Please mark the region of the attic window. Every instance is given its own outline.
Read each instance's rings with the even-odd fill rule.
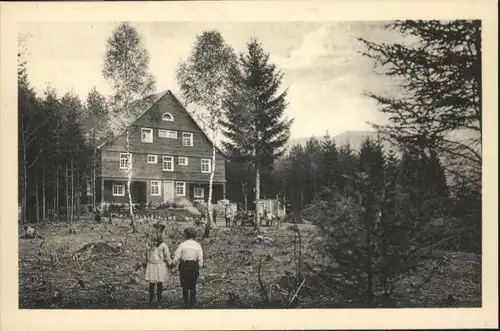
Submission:
[[[174,119],[171,113],[164,113],[162,116],[162,120],[165,121],[174,121]]]

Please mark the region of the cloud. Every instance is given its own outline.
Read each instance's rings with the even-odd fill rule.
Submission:
[[[329,55],[329,51],[325,45],[325,41],[328,36],[328,31],[326,26],[322,26],[322,27],[306,35],[299,46],[291,51],[288,56],[277,59],[281,66],[288,69],[292,69],[313,66],[318,58]]]
[[[373,74],[371,61],[358,54],[360,44],[355,38],[359,36],[389,40],[388,34],[379,34],[377,26],[358,22],[343,23],[339,22],[292,22],[282,23],[272,22],[244,23],[163,22],[159,23],[135,23],[151,56],[150,69],[156,78],[158,91],[170,89],[178,95],[178,89],[175,74],[179,62],[188,55],[198,33],[208,28],[219,29],[226,41],[238,51],[245,51],[245,45],[251,36],[261,41],[266,52],[270,52],[271,60],[285,73],[283,87],[289,87],[287,116],[296,119],[292,129],[292,138],[322,134],[327,130],[332,133],[366,128],[364,120],[378,120],[380,115],[373,100],[362,95],[364,91],[382,92],[388,88],[383,77]],[[24,25],[22,31],[34,34],[28,44],[28,72],[30,81],[38,93],[42,94],[48,81],[62,93],[72,90],[83,99],[94,84],[101,93],[109,94],[109,86],[102,76],[101,72],[106,40],[110,35],[114,24],[106,23],[85,24],[81,23],[45,23]]]

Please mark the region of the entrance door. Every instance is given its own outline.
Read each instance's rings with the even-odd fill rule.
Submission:
[[[164,202],[173,202],[174,198],[173,190],[174,186],[173,185],[173,181],[164,181]]]

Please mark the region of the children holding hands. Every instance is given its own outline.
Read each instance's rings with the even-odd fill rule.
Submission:
[[[179,267],[180,284],[182,288],[184,305],[187,308],[193,308],[196,302],[196,286],[200,269],[203,265],[203,250],[200,244],[195,240],[196,236],[196,230],[190,227],[184,230],[186,240],[181,243],[176,250],[175,254],[171,255],[168,245],[163,241],[165,226],[157,224],[154,231],[149,237],[146,247],[145,257],[146,263],[145,279],[149,282],[149,304],[152,305],[155,295],[156,288],[156,297],[158,305],[162,305],[162,299],[163,283],[168,281],[172,270],[178,263]]]

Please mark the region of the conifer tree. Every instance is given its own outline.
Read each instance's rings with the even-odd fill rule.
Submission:
[[[385,27],[403,35],[413,36],[413,43],[389,43],[379,44],[361,39],[366,47],[364,55],[372,59],[379,68],[384,70],[386,75],[399,79],[402,92],[397,96],[367,94],[379,103],[381,111],[389,115],[391,119],[387,125],[377,127],[384,133],[402,146],[424,149],[429,148],[436,150],[441,156],[446,158],[446,169],[454,175],[469,180],[480,191],[482,162],[481,151],[482,124],[481,89],[481,20],[457,20],[447,21],[425,20],[392,21]],[[455,139],[462,134],[465,138]]]
[[[228,107],[226,113],[226,119],[223,123],[223,132],[228,139],[224,142],[224,146],[229,152],[239,150],[240,159],[250,162],[255,172],[256,227],[259,226],[260,175],[263,168],[271,169],[276,159],[285,152],[285,145],[289,138],[292,121],[284,117],[284,112],[286,108],[286,90],[280,93],[283,75],[276,66],[269,61],[269,53],[265,52],[261,44],[255,39],[251,39],[247,46],[247,52],[240,56],[239,70],[232,75],[234,79],[234,95],[228,102]]]
[[[355,152],[349,143],[345,143],[339,147],[339,167],[338,176],[336,180],[338,188],[342,194],[346,197],[352,192],[353,188],[353,182],[356,171],[357,165],[357,156]]]
[[[339,153],[335,142],[326,132],[325,138],[321,146],[322,158],[321,160],[322,164],[323,182],[326,187],[331,190],[337,190],[337,184],[339,161]]]
[[[87,133],[87,141],[92,151],[92,173],[91,177],[92,187],[92,208],[95,212],[96,204],[96,169],[97,147],[106,139],[111,137],[112,133],[110,129],[110,123],[109,114],[105,97],[94,87],[89,92],[87,96],[85,108],[84,128]]]

